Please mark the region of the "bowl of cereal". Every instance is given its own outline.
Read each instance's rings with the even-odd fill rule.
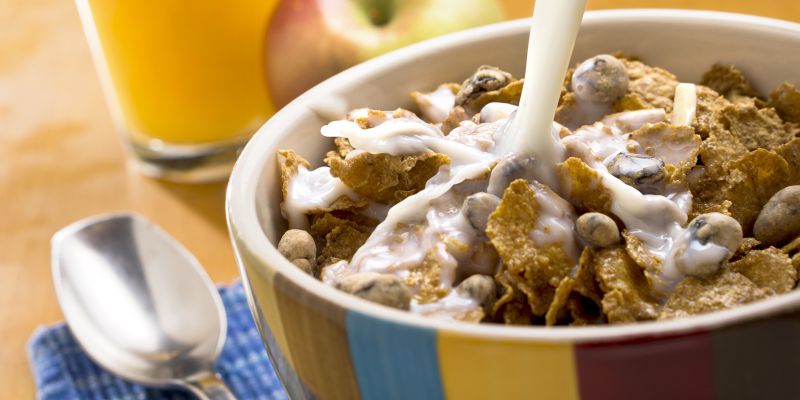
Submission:
[[[299,97],[267,122],[244,149],[229,182],[227,214],[230,233],[254,318],[280,378],[293,398],[795,398],[799,396],[800,292],[795,290],[800,264],[800,92],[791,84],[800,82],[800,24],[734,14],[669,10],[617,10],[586,13],[559,101],[552,135],[556,158],[551,164],[526,155],[497,151],[520,102],[529,20],[514,21],[447,35],[387,54],[338,74]]]

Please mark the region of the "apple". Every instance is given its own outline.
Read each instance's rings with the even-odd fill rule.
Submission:
[[[283,0],[277,7],[267,28],[266,53],[267,86],[275,105],[281,107],[312,86],[330,76],[351,66],[385,52],[428,38],[454,31],[503,20],[504,16],[501,0]]]

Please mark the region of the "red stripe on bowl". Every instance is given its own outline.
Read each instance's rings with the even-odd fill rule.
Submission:
[[[581,400],[630,399],[714,399],[714,384],[712,338],[709,333],[695,333],[683,336],[657,337],[641,340],[596,344],[576,345],[575,354],[580,396]]]

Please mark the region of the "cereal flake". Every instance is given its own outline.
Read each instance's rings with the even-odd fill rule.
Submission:
[[[515,288],[526,295],[533,315],[544,316],[547,312],[555,294],[555,290],[564,278],[569,275],[574,266],[572,260],[563,248],[557,244],[537,245],[531,237],[531,232],[535,230],[540,211],[539,205],[534,191],[525,179],[518,179],[511,183],[505,192],[498,207],[490,216],[486,233],[502,259],[507,272],[506,276]]]
[[[628,93],[614,105],[617,111],[626,111],[653,108],[662,108],[669,112],[672,108],[675,88],[679,82],[673,74],[663,69],[647,65],[639,61],[624,59],[620,59],[627,69],[629,80]]]
[[[579,213],[590,212],[599,212],[607,215],[611,215],[611,197],[609,193],[602,184],[602,177],[593,169],[580,159],[575,157],[571,157],[557,166],[557,172],[560,182],[560,186],[564,190],[566,198],[576,209]]]
[[[794,123],[800,123],[800,91],[791,83],[785,82],[770,94],[767,105],[774,108],[783,120]]]
[[[784,253],[778,249],[771,247],[764,250],[755,250],[748,253],[740,260],[730,263],[729,269],[739,273],[751,280],[756,285],[761,288],[778,294],[787,292],[793,288],[797,280],[797,272],[794,267],[790,258]]]
[[[401,156],[386,154],[361,153],[352,157],[342,158],[337,152],[329,152],[324,161],[330,166],[332,175],[339,178],[349,187],[359,194],[373,200],[387,204],[392,204],[400,201],[424,188],[427,180],[437,173],[442,165],[449,164],[450,160],[446,155],[435,153],[429,153]]]
[[[750,83],[741,71],[733,65],[726,65],[716,63],[703,76],[700,83],[711,88],[729,100],[734,102],[741,101],[741,97],[756,97],[758,96]]]
[[[731,308],[771,296],[769,292],[760,288],[746,277],[739,273],[728,269],[724,269],[718,273],[705,279],[693,277],[688,277],[684,279],[677,285],[665,304],[658,317],[661,320],[682,317]]]
[[[621,323],[655,319],[657,315],[657,303],[651,292],[650,288],[641,268],[628,255],[624,248],[618,246],[593,251],[592,264],[600,287],[604,294],[601,304],[603,312],[607,317],[609,323]]]

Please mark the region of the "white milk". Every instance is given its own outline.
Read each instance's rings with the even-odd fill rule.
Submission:
[[[336,200],[342,196],[346,196],[354,200],[361,198],[338,178],[332,176],[329,167],[321,167],[311,171],[301,165],[296,174],[291,178],[288,188],[288,196],[282,205],[282,211],[291,229],[308,229],[308,224],[306,213],[313,210],[327,208]]]
[[[509,118],[512,113],[516,111],[519,107],[508,103],[494,102],[490,102],[483,107],[480,112],[480,123],[493,122]]]
[[[629,133],[640,128],[648,123],[666,122],[666,114],[665,110],[661,108],[655,109],[646,109],[623,112],[606,116],[602,120],[602,124],[619,129],[623,133]]]
[[[426,119],[436,123],[443,122],[449,115],[455,104],[455,95],[452,91],[449,85],[445,84],[440,86],[431,93],[422,93],[418,94],[417,99],[421,113]]]
[[[697,102],[696,86],[694,84],[686,83],[679,83],[676,88],[674,98],[674,102],[672,116],[672,124],[679,126],[690,126],[695,119]]]

